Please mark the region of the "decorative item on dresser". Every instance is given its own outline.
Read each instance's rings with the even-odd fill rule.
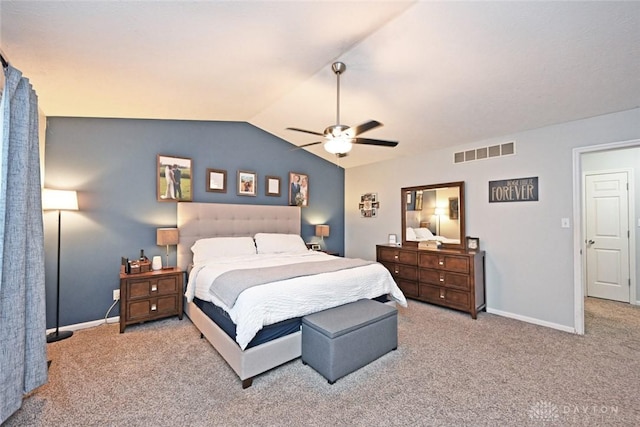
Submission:
[[[120,333],[124,332],[127,325],[178,315],[181,320],[183,315],[183,272],[179,267],[136,274],[120,273],[120,295],[121,299],[120,310]]]
[[[389,245],[376,245],[377,261],[381,263],[389,270],[406,297],[455,309],[470,313],[473,319],[477,319],[477,313],[486,307],[485,294],[485,276],[484,269],[485,251],[472,251],[448,249],[425,250],[413,247],[397,247]]]

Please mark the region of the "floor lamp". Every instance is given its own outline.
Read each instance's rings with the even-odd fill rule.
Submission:
[[[55,190],[43,188],[42,198],[43,210],[57,210],[58,216],[57,262],[57,278],[56,311],[56,331],[47,335],[47,343],[59,341],[71,337],[74,331],[59,331],[60,297],[60,271],[61,213],[62,210],[78,210],[77,194],[76,191],[66,190]]]

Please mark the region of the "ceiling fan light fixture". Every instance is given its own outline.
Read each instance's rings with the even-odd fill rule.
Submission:
[[[350,138],[342,138],[334,138],[328,139],[324,146],[326,151],[332,154],[345,154],[351,151],[353,145],[350,141]]]

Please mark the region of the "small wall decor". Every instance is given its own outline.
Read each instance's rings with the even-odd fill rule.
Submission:
[[[379,202],[377,198],[377,193],[366,193],[361,195],[359,206],[361,217],[370,218],[377,216],[377,211],[379,208]]]
[[[449,219],[451,220],[455,220],[459,219],[459,199],[456,197],[453,197],[449,198]]]
[[[244,171],[238,170],[237,175],[237,194],[244,196],[257,196],[257,174],[252,171]]]
[[[227,189],[227,174],[226,170],[212,169],[207,169],[207,181],[206,190],[209,192],[213,192],[226,193]]]
[[[281,195],[280,184],[280,177],[272,176],[266,176],[265,181],[265,192],[266,196],[273,196],[278,197]]]
[[[157,166],[156,170],[157,176],[157,188],[156,192],[158,201],[167,201],[171,202],[184,201],[192,201],[193,185],[191,175],[192,161],[188,158],[161,155],[157,155]]]
[[[489,203],[504,202],[538,201],[538,177],[530,177],[526,178],[522,178],[493,181],[489,181]]]
[[[308,175],[296,172],[289,172],[289,205],[294,206],[307,207],[309,198],[309,180]]]

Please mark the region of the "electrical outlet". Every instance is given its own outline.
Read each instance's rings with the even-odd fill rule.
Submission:
[[[119,289],[115,289],[114,291],[113,289],[113,299],[114,301],[118,301],[120,298],[120,291]]]

